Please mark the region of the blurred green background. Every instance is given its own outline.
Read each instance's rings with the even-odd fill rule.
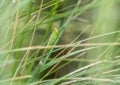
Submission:
[[[120,85],[119,65],[120,53],[119,47],[120,43],[120,33],[119,28],[120,16],[119,18],[120,13],[119,10],[120,0],[0,0],[0,60],[0,85],[60,85],[102,85],[100,84],[107,85]]]

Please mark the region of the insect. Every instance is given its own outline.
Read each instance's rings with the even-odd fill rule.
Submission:
[[[55,28],[52,33],[50,37],[47,45],[54,45],[56,40],[57,40],[59,33],[59,32],[57,28]]]
[[[55,28],[52,33],[48,41],[47,46],[51,46],[56,44],[56,41],[58,37],[59,33],[58,29],[56,28]],[[46,53],[51,54],[51,53],[53,49],[54,48],[48,48],[50,49],[45,49],[43,53],[45,54]],[[50,56],[51,55],[47,55],[45,60],[47,60]],[[45,63],[44,61],[43,63]]]
[[[48,41],[47,46],[51,46],[55,44],[59,34],[59,32],[57,28],[54,28],[54,29],[51,35],[50,36],[49,40]],[[50,51],[50,49],[45,49],[44,52],[45,53]]]

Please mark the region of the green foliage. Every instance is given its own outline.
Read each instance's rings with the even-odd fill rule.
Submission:
[[[119,85],[120,83],[119,67],[120,53],[119,47],[120,43],[119,18],[119,6],[120,0],[0,0],[0,43],[0,85],[60,85],[102,85],[100,84],[107,85]]]

